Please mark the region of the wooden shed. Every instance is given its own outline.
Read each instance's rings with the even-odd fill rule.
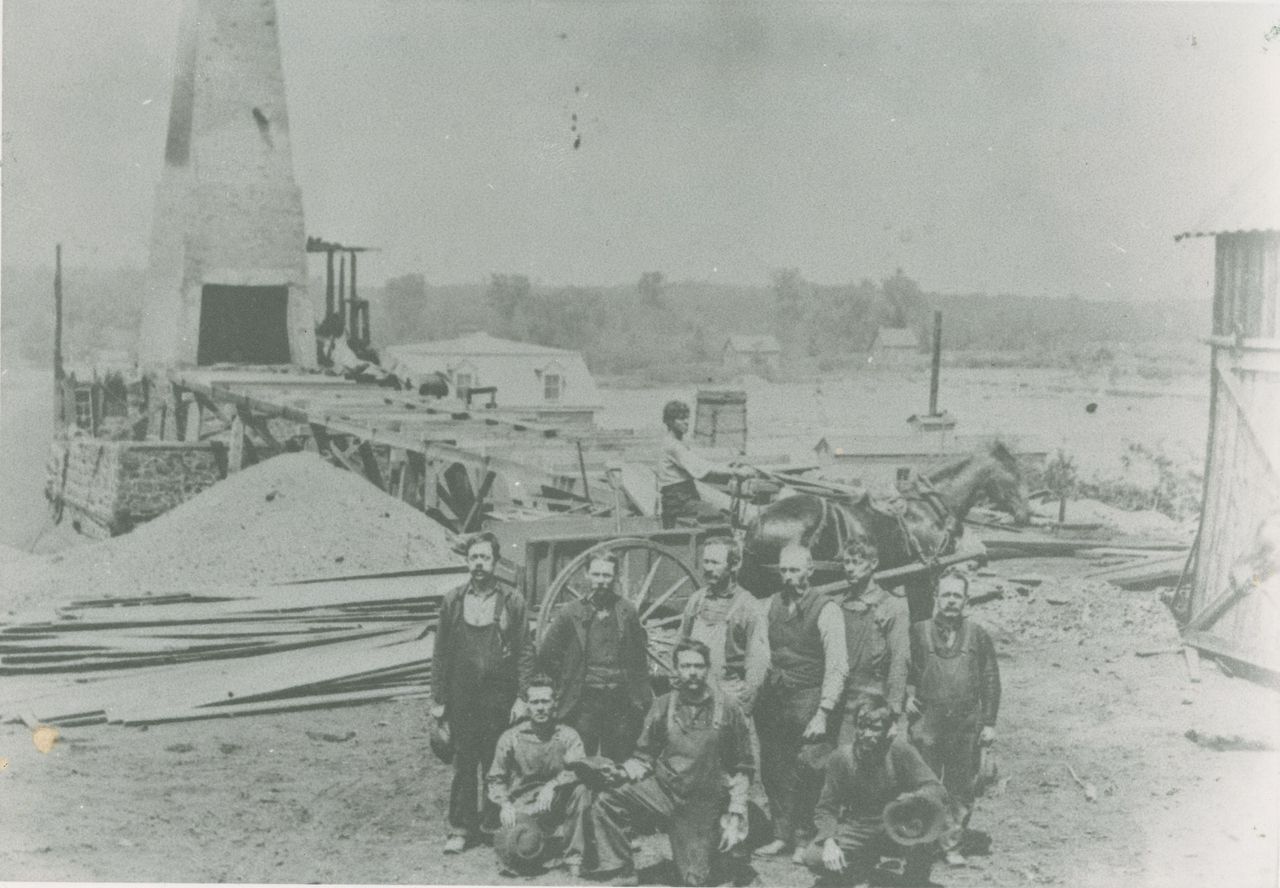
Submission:
[[[1192,585],[1175,604],[1186,642],[1195,648],[1280,674],[1280,539],[1274,539],[1280,526],[1280,155],[1275,155],[1235,188],[1224,205],[1194,230],[1176,236],[1177,241],[1187,237],[1214,237],[1216,258],[1210,373],[1210,416],[1201,525],[1191,564]]]

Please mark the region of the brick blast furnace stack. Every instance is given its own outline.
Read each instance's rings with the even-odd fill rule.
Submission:
[[[316,365],[313,309],[307,291],[304,221],[300,191],[294,179],[274,0],[186,0],[182,13],[163,175],[156,196],[147,294],[140,345],[141,364],[151,368],[227,363]]]

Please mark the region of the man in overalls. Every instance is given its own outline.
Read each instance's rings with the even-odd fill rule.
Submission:
[[[836,599],[844,615],[848,665],[844,699],[844,730],[852,737],[854,707],[861,696],[872,694],[884,696],[897,719],[905,708],[910,647],[910,624],[909,607],[904,597],[891,596],[875,582],[873,575],[878,565],[878,550],[873,540],[862,529],[855,529],[848,544],[842,553],[842,562],[848,586]]]
[[[809,549],[794,543],[783,548],[778,559],[783,589],[772,598],[767,614],[770,667],[753,712],[761,750],[761,778],[769,798],[775,839],[755,851],[760,857],[794,852],[793,860],[800,864],[802,851],[796,846],[811,837],[813,812],[821,786],[821,756],[810,754],[823,747],[827,755],[837,742],[840,723],[833,715],[841,697],[847,673],[847,651],[843,618],[837,604],[828,596],[809,588],[813,567]]]
[[[748,717],[769,666],[767,627],[764,610],[759,600],[736,583],[733,575],[739,560],[738,548],[729,540],[717,538],[707,541],[703,548],[701,564],[706,584],[695,591],[686,602],[679,630],[679,639],[691,638],[706,644],[710,651],[712,683],[735,699]]]
[[[580,860],[582,847],[580,822],[588,792],[565,765],[584,759],[583,745],[577,731],[555,720],[553,682],[547,675],[531,677],[524,695],[528,718],[505,731],[499,739],[487,777],[488,797],[499,808],[501,825],[512,828],[520,815],[531,815],[548,841],[548,855],[562,857],[570,866]]]
[[[537,668],[557,681],[557,717],[580,733],[587,756],[601,754],[620,763],[631,754],[653,695],[648,672],[647,635],[634,605],[616,594],[618,559],[610,552],[593,557],[586,570],[591,594],[561,608],[538,648]]]
[[[998,661],[988,632],[965,616],[969,581],[962,575],[950,572],[939,579],[934,618],[914,624],[910,629],[911,659],[908,683],[914,689],[907,711],[920,715],[912,730],[912,740],[935,773],[939,775],[952,799],[957,828],[943,838],[942,844],[949,864],[964,865],[959,846],[972,813],[974,798],[974,783],[980,763],[981,748],[994,743],[1001,688]]]
[[[587,815],[587,839],[583,875],[591,880],[611,879],[614,884],[635,884],[632,852],[625,828],[630,819],[639,817],[666,830],[681,883],[688,885],[711,885],[718,852],[727,852],[747,837],[747,792],[755,767],[743,712],[732,698],[708,684],[711,656],[706,644],[688,639],[678,642],[672,659],[676,670],[675,689],[655,700],[647,715],[635,755],[622,764],[629,781],[598,796]]]
[[[673,400],[664,405],[663,422],[667,429],[656,474],[656,481],[659,491],[661,519],[664,528],[673,528],[681,520],[692,522],[713,522],[720,519],[720,512],[700,499],[695,482],[716,476],[749,477],[754,473],[747,469],[716,464],[705,459],[691,449],[685,439],[689,429],[690,408],[685,402]]]
[[[493,572],[500,551],[496,536],[484,532],[468,541],[466,556],[470,574],[470,581],[446,593],[440,610],[437,636],[432,657],[433,718],[448,725],[454,748],[454,769],[449,806],[449,830],[443,852],[457,854],[479,838],[482,825],[493,830],[496,809],[483,801],[479,791],[491,763],[496,743],[510,722],[521,715],[524,707],[518,696],[531,670],[532,647],[523,595],[499,585]]]

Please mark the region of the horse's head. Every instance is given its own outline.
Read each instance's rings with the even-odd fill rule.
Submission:
[[[993,504],[996,508],[1012,515],[1017,525],[1025,525],[1029,522],[1030,512],[1027,497],[1027,493],[1016,457],[1003,442],[996,440],[990,446],[987,453],[990,458],[990,468],[984,475],[984,481],[981,491]]]

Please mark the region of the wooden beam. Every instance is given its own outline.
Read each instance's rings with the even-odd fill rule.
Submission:
[[[238,471],[243,467],[245,447],[245,423],[238,413],[232,420],[231,424],[227,471],[229,475]]]
[[[376,486],[383,490],[387,490],[386,482],[382,475],[373,447],[368,441],[361,441],[356,450],[360,458],[364,476]]]
[[[201,438],[202,424],[202,407],[195,393],[189,391],[184,393],[183,398],[184,421],[183,426],[183,441],[190,443],[198,442]]]

